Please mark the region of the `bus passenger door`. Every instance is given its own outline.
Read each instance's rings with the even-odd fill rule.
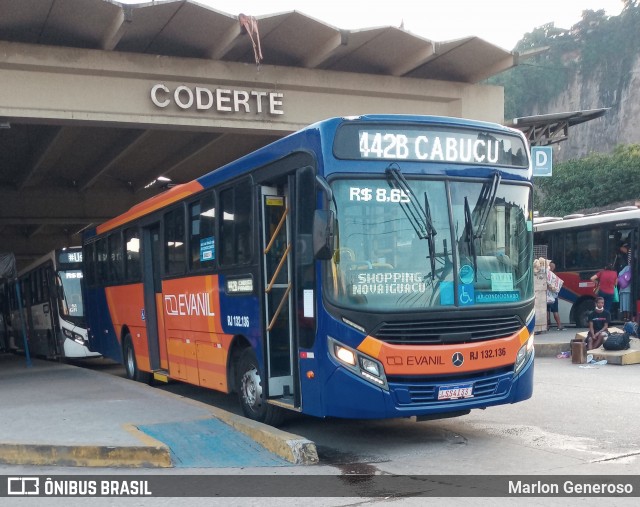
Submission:
[[[278,192],[276,188],[262,186],[261,191],[261,208],[262,236],[261,250],[263,255],[264,285],[264,299],[266,340],[266,362],[269,387],[268,392],[270,398],[280,397],[280,402],[293,405],[294,401],[293,361],[294,341],[292,306],[292,268],[291,264],[292,252],[290,225],[290,213],[286,192]]]
[[[152,371],[160,369],[160,361],[157,302],[157,297],[161,292],[160,263],[160,226],[157,222],[149,226],[143,228],[143,265],[144,297],[145,315],[147,334],[150,368]]]

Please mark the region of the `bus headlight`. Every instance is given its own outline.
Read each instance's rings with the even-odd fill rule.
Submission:
[[[348,365],[355,366],[356,362],[355,355],[351,350],[344,347],[336,344],[335,349],[335,355],[337,359]]]
[[[65,328],[64,330],[63,328],[63,335],[81,345],[85,345],[86,341],[84,337],[77,333],[71,331]]]
[[[357,375],[371,383],[388,391],[388,387],[383,366],[380,362],[373,358],[365,355],[345,345],[328,336],[329,349],[332,356],[342,365]]]
[[[367,358],[360,356],[360,365],[362,369],[378,377],[381,375],[379,367],[379,363]]]
[[[531,356],[534,350],[534,338],[532,335],[523,346],[519,350],[517,354],[515,365],[515,373],[518,373],[527,362]]]

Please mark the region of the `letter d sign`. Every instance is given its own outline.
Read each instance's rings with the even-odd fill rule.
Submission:
[[[545,176],[549,177],[552,176],[552,155],[553,157],[552,147],[548,146],[543,147],[531,147],[531,153],[533,161],[533,176]]]

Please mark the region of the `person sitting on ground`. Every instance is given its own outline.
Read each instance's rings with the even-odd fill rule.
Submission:
[[[600,347],[608,335],[608,326],[611,320],[610,312],[604,309],[604,297],[596,297],[596,307],[589,315],[588,319],[589,325],[589,331],[587,337],[587,350],[595,349]]]

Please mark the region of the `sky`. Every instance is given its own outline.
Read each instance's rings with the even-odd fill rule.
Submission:
[[[471,36],[477,36],[504,49],[512,50],[524,34],[542,25],[553,21],[556,27],[569,28],[580,20],[582,11],[604,9],[607,15],[613,16],[619,14],[623,6],[622,0],[319,0],[191,0],[228,14],[237,15],[241,13],[254,16],[280,13],[295,10],[341,29],[358,29],[385,26],[400,26],[415,35],[435,41],[446,41]],[[149,3],[153,0],[115,0],[126,4]]]

